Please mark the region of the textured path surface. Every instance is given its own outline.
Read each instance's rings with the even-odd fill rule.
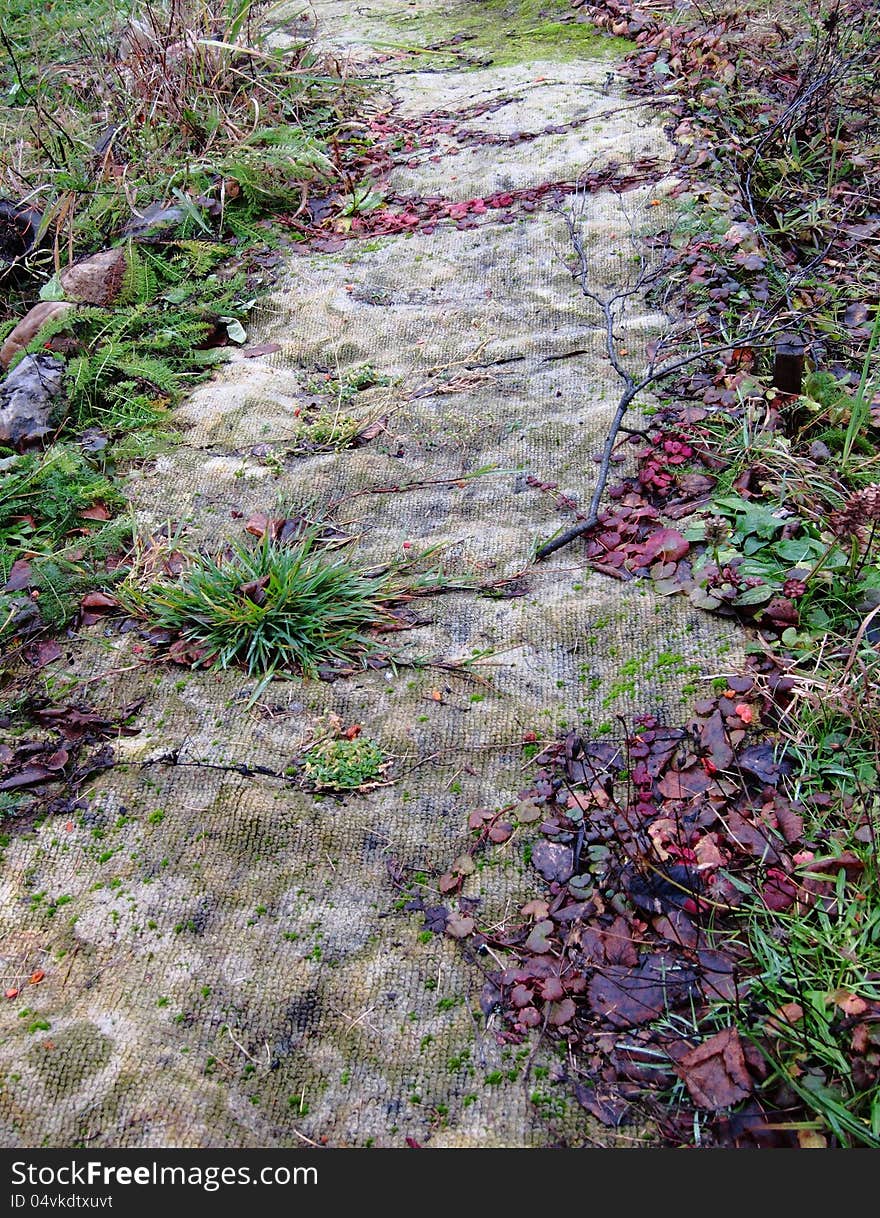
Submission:
[[[423,934],[419,919],[400,911],[388,868],[435,877],[465,845],[469,810],[508,803],[527,782],[521,738],[647,710],[676,717],[682,683],[714,668],[735,640],[725,627],[674,599],[662,601],[583,570],[573,549],[529,575],[527,596],[503,601],[464,593],[425,603],[426,624],[405,637],[410,654],[458,659],[494,648],[484,687],[433,670],[367,673],[332,683],[275,682],[252,710],[242,675],[141,669],[132,661],[131,638],[93,628],[66,649],[69,670],[93,678],[89,693],[102,709],[146,697],[138,735],[118,743],[119,765],[91,789],[89,810],[76,823],[51,820],[9,845],[2,873],[2,964],[7,986],[42,968],[46,979],[2,1007],[0,1118],[3,1144],[245,1146],[404,1144],[407,1135],[435,1146],[530,1145],[603,1138],[545,1082],[522,1083],[524,1048],[501,1051],[477,1002],[483,977],[450,940]],[[145,530],[168,518],[187,521],[189,545],[239,538],[249,513],[324,503],[373,487],[447,478],[446,485],[350,499],[340,512],[369,561],[401,555],[403,543],[447,543],[452,566],[501,578],[527,566],[534,541],[558,527],[553,501],[528,487],[529,474],[585,501],[618,387],[602,355],[600,332],[563,264],[564,224],[540,207],[507,223],[481,216],[479,226],[352,242],[339,252],[296,255],[260,318],[255,341],[281,344],[276,354],[231,364],[178,411],[183,443],[130,477],[129,492]],[[495,134],[544,133],[497,148],[448,139],[435,157],[403,156],[388,188],[400,194],[462,199],[576,178],[608,160],[667,155],[660,126],[615,96],[605,50],[528,31],[532,5],[367,2],[314,4],[323,41],[359,66],[380,47],[425,46],[480,11],[489,66],[422,71],[423,57],[373,64],[401,116],[470,112],[477,101],[504,101],[473,124]],[[258,764],[281,770],[327,711],[356,723],[396,758],[395,783],[361,796],[318,799],[278,781],[216,769],[140,764],[178,747],[181,760]],[[388,416],[387,431],[364,448],[307,457],[288,455],[298,416],[326,369],[346,371],[368,363],[388,382],[358,395],[358,410]],[[632,258],[625,234],[644,225],[652,193],[587,195],[581,219],[598,283],[620,282]],[[529,890],[522,829],[466,885],[486,926],[513,915]],[[626,339],[635,359],[661,320],[633,308]],[[576,118],[575,131],[543,133]]]

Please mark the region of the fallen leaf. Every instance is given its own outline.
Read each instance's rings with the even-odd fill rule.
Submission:
[[[475,925],[474,919],[468,916],[464,916],[459,914],[452,914],[448,919],[446,926],[446,934],[456,939],[461,939],[466,937],[473,932]]]
[[[424,909],[424,923],[425,929],[430,931],[435,934],[442,934],[445,932],[449,915],[448,911],[445,906],[432,906]]]
[[[734,757],[734,752],[730,745],[724,720],[720,710],[716,708],[706,721],[701,731],[700,738],[701,746],[708,752],[717,768],[721,770],[729,769]]]
[[[738,766],[743,770],[752,775],[760,781],[769,785],[776,785],[782,776],[790,770],[790,764],[783,759],[776,762],[774,744],[764,743],[750,746],[738,753],[736,758]]]
[[[703,793],[713,784],[713,778],[700,766],[695,765],[685,770],[669,770],[658,783],[658,791],[664,798],[672,800],[686,800]]]
[[[535,924],[526,941],[525,946],[527,950],[537,954],[541,954],[549,952],[551,948],[551,937],[554,931],[554,923],[549,920],[543,920]]]
[[[108,508],[102,503],[96,503],[79,513],[80,518],[97,521],[107,521],[111,518],[111,514]]]
[[[597,1119],[606,1126],[614,1128],[618,1127],[625,1122],[630,1106],[623,1098],[601,1095],[592,1088],[576,1083],[574,1089],[575,1097],[579,1103]]]
[[[640,558],[644,565],[649,565],[661,555],[668,561],[676,561],[684,557],[690,549],[690,544],[679,531],[671,529],[657,529],[643,545]]]
[[[713,1111],[728,1107],[748,1097],[753,1089],[752,1080],[748,1072],[737,1030],[731,1027],[717,1033],[683,1056],[676,1064],[676,1072],[683,1081],[697,1107]]]
[[[18,559],[12,565],[9,572],[9,576],[3,590],[8,592],[21,590],[29,586],[32,578],[32,571],[29,562],[25,559]]]
[[[864,1014],[869,1008],[868,1001],[844,989],[838,989],[831,994],[831,998],[837,1007],[847,1016],[858,1016]]]
[[[680,1005],[696,990],[696,980],[693,970],[675,965],[670,957],[658,955],[648,957],[637,967],[609,966],[594,975],[588,986],[588,998],[593,1011],[614,1027],[623,1028],[640,1025],[659,1017],[662,1012]]]
[[[60,645],[54,640],[43,640],[27,650],[26,655],[34,667],[41,668],[61,658],[62,652]]]
[[[561,883],[567,882],[574,872],[573,857],[573,852],[571,848],[561,844],[542,841],[534,847],[531,858],[532,864],[549,884],[554,881]]]
[[[0,791],[14,790],[35,785],[57,777],[50,769],[45,766],[36,764],[25,767],[21,770],[0,781]]]
[[[551,1026],[560,1027],[570,1022],[575,1016],[576,1010],[574,1001],[570,998],[566,998],[561,1001],[552,1003],[548,1015],[548,1022]]]

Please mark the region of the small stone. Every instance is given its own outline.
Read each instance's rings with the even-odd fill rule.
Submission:
[[[50,422],[57,401],[62,393],[63,365],[52,356],[43,353],[26,355],[0,385],[0,442],[19,448],[38,445],[53,429]]]

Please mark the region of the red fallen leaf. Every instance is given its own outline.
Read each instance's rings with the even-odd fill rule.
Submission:
[[[497,822],[488,830],[488,836],[491,841],[496,844],[501,844],[509,839],[513,831],[513,826],[507,822]]]
[[[774,802],[774,812],[779,829],[788,844],[792,844],[802,838],[804,830],[804,822],[802,817],[792,809],[788,801],[778,796]]]
[[[362,724],[356,723],[347,728],[341,733],[344,738],[350,741],[352,741],[360,735],[362,730]]]
[[[588,997],[591,1009],[613,1027],[622,1028],[639,1025],[658,1018],[660,1014],[686,1000],[695,990],[695,973],[686,967],[670,969],[668,957],[661,955],[644,958],[638,967],[608,966],[593,976],[588,987]]]
[[[43,969],[39,969],[34,971],[29,978],[29,983],[33,985],[39,984],[45,978],[45,973]]]
[[[237,590],[239,594],[257,606],[262,606],[266,600],[266,589],[270,580],[270,575],[265,575],[261,578],[249,581],[240,585]]]
[[[864,862],[857,856],[849,851],[844,851],[837,856],[814,859],[809,864],[810,872],[822,874],[834,874],[843,869],[846,873],[847,879],[851,880],[858,877],[864,870]]]
[[[565,993],[563,985],[559,978],[554,976],[546,979],[543,983],[541,990],[542,996],[545,1000],[554,1002],[563,999]]]
[[[626,919],[619,914],[608,929],[600,932],[602,936],[605,960],[608,964],[632,967],[638,964],[638,952],[632,938],[632,929]]]
[[[55,771],[63,769],[69,759],[69,752],[63,747],[55,751],[45,762],[46,768]]]
[[[601,1096],[592,1088],[587,1087],[581,1083],[577,1083],[574,1089],[575,1097],[582,1106],[601,1122],[607,1126],[614,1128],[619,1127],[626,1119],[630,1106],[626,1101],[618,1097]]]
[[[694,766],[685,770],[670,770],[658,781],[658,791],[664,798],[674,800],[684,800],[689,799],[704,792],[713,785],[713,779],[702,766]]]
[[[471,812],[468,819],[468,827],[473,830],[478,830],[482,828],[483,824],[494,816],[494,812],[490,809],[477,809]]]
[[[526,986],[522,984],[518,984],[511,989],[510,999],[514,1007],[519,1009],[531,1005],[533,997],[532,991]]]
[[[281,350],[281,344],[273,342],[259,345],[243,350],[242,353],[243,357],[250,359],[265,355],[273,354]]]
[[[368,443],[379,436],[386,429],[388,421],[388,416],[384,415],[358,432],[352,443],[354,447],[359,447]]]
[[[460,877],[448,872],[441,876],[438,883],[439,891],[443,894],[449,893],[457,889],[461,881]]]
[[[659,529],[651,535],[643,545],[641,556],[647,566],[661,555],[668,561],[676,561],[684,557],[690,549],[690,544],[679,531],[670,529]]]
[[[178,639],[168,647],[167,656],[171,662],[186,666],[193,666],[203,661],[207,654],[204,648],[197,644]]]
[[[716,708],[706,721],[700,733],[700,745],[710,753],[712,761],[717,768],[723,770],[729,769],[734,757],[733,750],[729,744],[723,718],[719,709]]]
[[[596,571],[621,581],[628,581],[633,578],[632,574],[624,569],[620,569],[607,562],[590,561],[589,566]],[[615,551],[614,556],[619,558],[622,564],[623,558],[619,551]]]
[[[39,784],[55,777],[52,771],[45,766],[34,764],[21,770],[0,781],[0,791],[14,790]]]
[[[778,868],[769,868],[767,874],[767,879],[761,891],[761,897],[766,907],[773,911],[781,911],[789,908],[793,905],[797,895],[797,886],[786,873]]]
[[[245,526],[246,532],[259,538],[263,537],[270,525],[270,519],[266,513],[255,513],[250,516]]]
[[[27,650],[27,656],[34,667],[41,668],[61,658],[62,654],[61,646],[54,640],[46,640]]]
[[[765,826],[755,824],[747,820],[737,810],[731,810],[726,816],[726,837],[755,858],[761,859],[770,864],[776,864],[781,860],[774,837]]]
[[[410,1136],[406,1136],[405,1140],[407,1147],[412,1148],[423,1148],[421,1144],[417,1140]]]
[[[116,597],[112,597],[106,592],[87,592],[79,604],[80,609],[90,609],[92,613],[112,613],[112,611],[119,608],[119,603]]]
[[[552,1003],[548,1017],[548,1022],[551,1026],[560,1027],[568,1023],[573,1019],[576,1012],[575,1002],[570,998],[566,998],[561,1001]]]
[[[748,1072],[737,1030],[732,1027],[717,1033],[683,1056],[675,1066],[676,1073],[684,1082],[697,1108],[715,1111],[728,1107],[748,1097],[753,1090],[753,1082]]]
[[[18,988],[14,988],[10,987],[5,990],[5,997],[7,1000],[11,1000],[15,998],[19,995],[20,991]]]
[[[781,623],[783,626],[796,625],[799,619],[798,611],[794,603],[788,598],[781,596],[774,596],[765,607],[764,617],[778,627]]]
[[[107,507],[102,503],[96,503],[79,513],[80,518],[98,521],[106,521],[111,518],[111,514]]]
[[[32,571],[30,565],[26,559],[18,559],[13,564],[10,570],[9,576],[3,590],[8,592],[21,590],[29,586],[32,578]]]

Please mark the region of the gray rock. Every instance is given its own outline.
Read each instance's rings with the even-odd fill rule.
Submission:
[[[62,394],[63,364],[51,356],[43,353],[26,355],[0,384],[0,442],[19,448],[35,445],[54,430],[49,421]]]
[[[182,208],[174,205],[170,206],[154,203],[149,206],[139,215],[134,216],[128,223],[123,231],[123,235],[137,241],[158,240],[169,236],[183,223],[185,216]]]

